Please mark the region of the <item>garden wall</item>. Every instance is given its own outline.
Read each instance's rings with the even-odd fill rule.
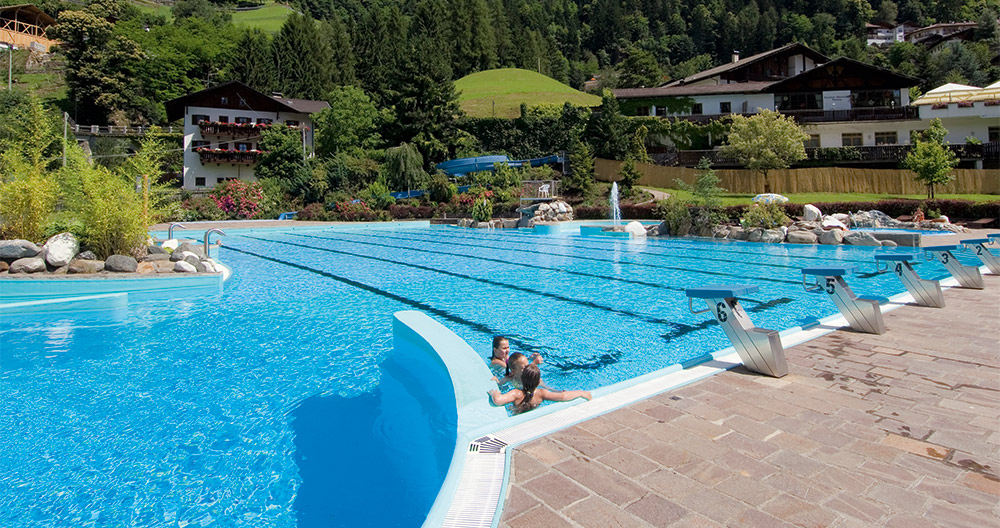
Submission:
[[[769,173],[772,191],[779,193],[829,192],[847,192],[885,194],[924,194],[927,188],[915,180],[912,171],[895,169],[872,169],[836,167],[776,170]],[[997,170],[954,169],[955,180],[948,184],[934,187],[937,194],[951,193],[1000,194],[1000,175]],[[691,168],[663,166],[639,163],[635,165],[642,175],[638,184],[656,187],[675,188],[674,180],[679,178],[689,183],[694,181],[696,170]],[[745,194],[763,193],[763,177],[747,170],[715,169],[721,181],[719,185],[732,193]],[[594,161],[598,180],[609,181],[617,180],[621,162],[599,158]]]

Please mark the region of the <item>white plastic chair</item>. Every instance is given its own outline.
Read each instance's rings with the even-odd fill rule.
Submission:
[[[548,184],[544,184],[539,186],[538,191],[538,196],[541,197],[549,197],[550,185]]]

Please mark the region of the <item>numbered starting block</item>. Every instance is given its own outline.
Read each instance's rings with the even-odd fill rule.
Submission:
[[[808,291],[814,291],[821,290],[827,293],[854,330],[867,333],[880,334],[886,332],[878,300],[861,298],[857,297],[844,280],[843,276],[856,271],[856,267],[840,267],[811,267],[802,269],[804,288]],[[806,282],[809,276],[813,277],[813,283]]]
[[[876,264],[876,269],[880,272],[891,270],[901,281],[918,305],[941,308],[945,306],[940,281],[921,279],[909,262],[918,260],[919,255],[915,253],[880,253],[876,252],[874,257]]]
[[[971,249],[976,256],[987,266],[991,274],[996,275],[1000,275],[1000,258],[992,254],[989,250],[987,246],[993,243],[1000,243],[1000,238],[995,238],[967,239],[961,241],[961,244]]]
[[[975,266],[969,266],[961,264],[954,256],[951,252],[961,249],[962,245],[944,245],[940,246],[932,246],[923,248],[927,253],[929,257],[936,256],[958,282],[961,288],[984,289],[984,283],[979,268]]]
[[[779,333],[774,330],[756,328],[738,301],[737,297],[758,291],[758,287],[743,285],[716,285],[699,288],[686,289],[690,311],[696,314],[711,311],[726,333],[743,363],[749,370],[774,377],[781,377],[789,373]],[[695,311],[692,303],[694,298],[704,299],[708,305],[708,309]]]

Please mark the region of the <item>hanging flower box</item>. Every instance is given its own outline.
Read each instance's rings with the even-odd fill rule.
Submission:
[[[1000,106],[1000,100],[996,99],[992,100],[988,100],[984,102],[985,107],[986,106]]]
[[[974,103],[970,101],[962,101],[957,103],[958,108],[970,108],[974,106]]]
[[[949,104],[945,103],[937,103],[932,105],[932,109],[934,110],[947,109]]]

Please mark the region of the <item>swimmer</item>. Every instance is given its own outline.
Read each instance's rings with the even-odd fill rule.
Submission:
[[[491,367],[498,367],[506,369],[507,365],[509,350],[509,342],[504,336],[495,336],[493,339],[493,347],[491,359]]]
[[[578,390],[557,392],[538,387],[540,380],[540,373],[537,365],[528,365],[523,370],[521,380],[523,389],[515,389],[502,394],[496,388],[489,393],[494,405],[505,405],[509,403],[514,403],[514,413],[519,414],[536,408],[544,401],[568,401],[578,398],[593,399],[589,391]]]
[[[507,383],[511,383],[516,388],[521,388],[521,376],[524,368],[530,364],[535,366],[544,362],[541,355],[537,353],[533,354],[532,359],[530,362],[524,354],[514,352],[509,356],[504,378],[497,379],[495,375],[492,379],[500,385]]]

